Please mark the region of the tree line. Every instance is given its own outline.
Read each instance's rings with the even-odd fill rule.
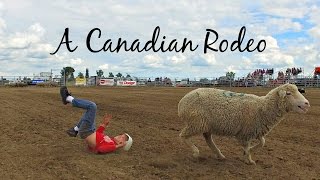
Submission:
[[[67,79],[70,80],[75,79],[74,73],[75,71],[73,67],[68,66],[63,68],[60,73],[62,77]],[[115,75],[111,72],[109,72],[108,76],[104,76],[104,71],[100,69],[98,70],[96,70],[96,76],[99,77],[103,78],[106,77],[111,77],[126,78],[130,78],[132,77],[128,74],[125,76],[121,75],[123,74],[119,72]],[[90,77],[89,73],[89,69],[87,67],[86,70],[85,75],[81,72],[78,73],[77,77],[82,78],[88,78]]]

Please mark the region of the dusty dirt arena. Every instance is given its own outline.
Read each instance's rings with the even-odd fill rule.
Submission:
[[[118,152],[102,155],[97,155],[87,152],[84,142],[79,138],[68,137],[65,131],[76,123],[82,115],[83,110],[63,105],[58,94],[60,88],[48,88],[28,87],[26,88],[0,88],[0,127],[0,175],[0,179],[320,179],[320,89],[307,89],[306,97],[310,102],[312,107],[307,114],[289,114],[266,138],[266,146],[253,152],[253,159],[257,161],[257,166],[245,164],[243,160],[243,152],[239,144],[232,138],[216,137],[215,141],[227,159],[222,161],[218,160],[206,144],[202,136],[197,136],[193,138],[200,151],[200,159],[194,159],[190,149],[180,141],[178,135],[184,124],[177,116],[177,105],[179,101],[192,88],[107,88],[103,87],[87,88],[69,87],[74,97],[89,99],[95,102],[98,106],[96,124],[100,123],[105,112],[113,113],[113,118],[106,132],[112,136],[125,131],[131,134],[134,140],[134,144],[129,152]],[[264,95],[271,89],[259,88],[234,88],[229,90],[260,95]]]

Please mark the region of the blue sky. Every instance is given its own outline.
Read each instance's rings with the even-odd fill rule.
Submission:
[[[302,0],[272,0],[255,2],[247,1],[187,1],[181,0],[171,1],[167,0],[159,1],[97,1],[67,1],[63,0],[47,1],[31,0],[27,1],[7,0],[0,0],[0,76],[11,76],[15,75],[28,76],[68,66],[74,67],[77,73],[89,68],[90,75],[94,75],[96,70],[101,69],[108,75],[109,72],[127,74],[140,77],[153,77],[162,76],[184,78],[216,77],[223,76],[228,71],[234,71],[237,77],[241,77],[258,68],[273,68],[279,71],[294,67],[302,67],[306,76],[311,74],[315,66],[320,66],[320,1]],[[112,53],[108,52],[92,53],[87,50],[85,42],[88,32],[92,29],[97,27],[101,29],[101,38],[93,45],[100,48],[107,39],[112,39],[115,43],[120,36],[129,42],[135,39],[145,42],[151,39],[153,31],[157,25],[161,28],[160,37],[166,36],[167,40],[176,39],[181,43],[185,37],[200,45],[196,51],[187,51],[183,53],[169,52],[128,52]],[[257,42],[263,38],[267,43],[266,51],[260,52],[245,53],[227,51],[223,53],[210,51],[207,55],[203,53],[203,45],[207,28],[215,30],[219,33],[218,43],[223,39],[227,39],[230,45],[237,37],[241,26],[246,26],[246,40],[253,39]],[[57,48],[66,27],[70,28],[70,38],[74,44],[80,47],[73,53],[68,52],[63,45],[56,55],[49,55]],[[54,74],[59,74],[59,70],[54,70]]]

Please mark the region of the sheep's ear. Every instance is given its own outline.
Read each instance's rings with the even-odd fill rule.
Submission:
[[[284,98],[285,97],[287,92],[285,90],[282,90],[278,91],[278,94],[280,98]]]

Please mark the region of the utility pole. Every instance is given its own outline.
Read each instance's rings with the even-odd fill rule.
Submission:
[[[50,77],[50,81],[53,82],[53,71],[57,71],[61,69],[51,69],[50,73],[51,71]]]
[[[66,86],[66,67],[62,68],[64,69],[64,86]]]

